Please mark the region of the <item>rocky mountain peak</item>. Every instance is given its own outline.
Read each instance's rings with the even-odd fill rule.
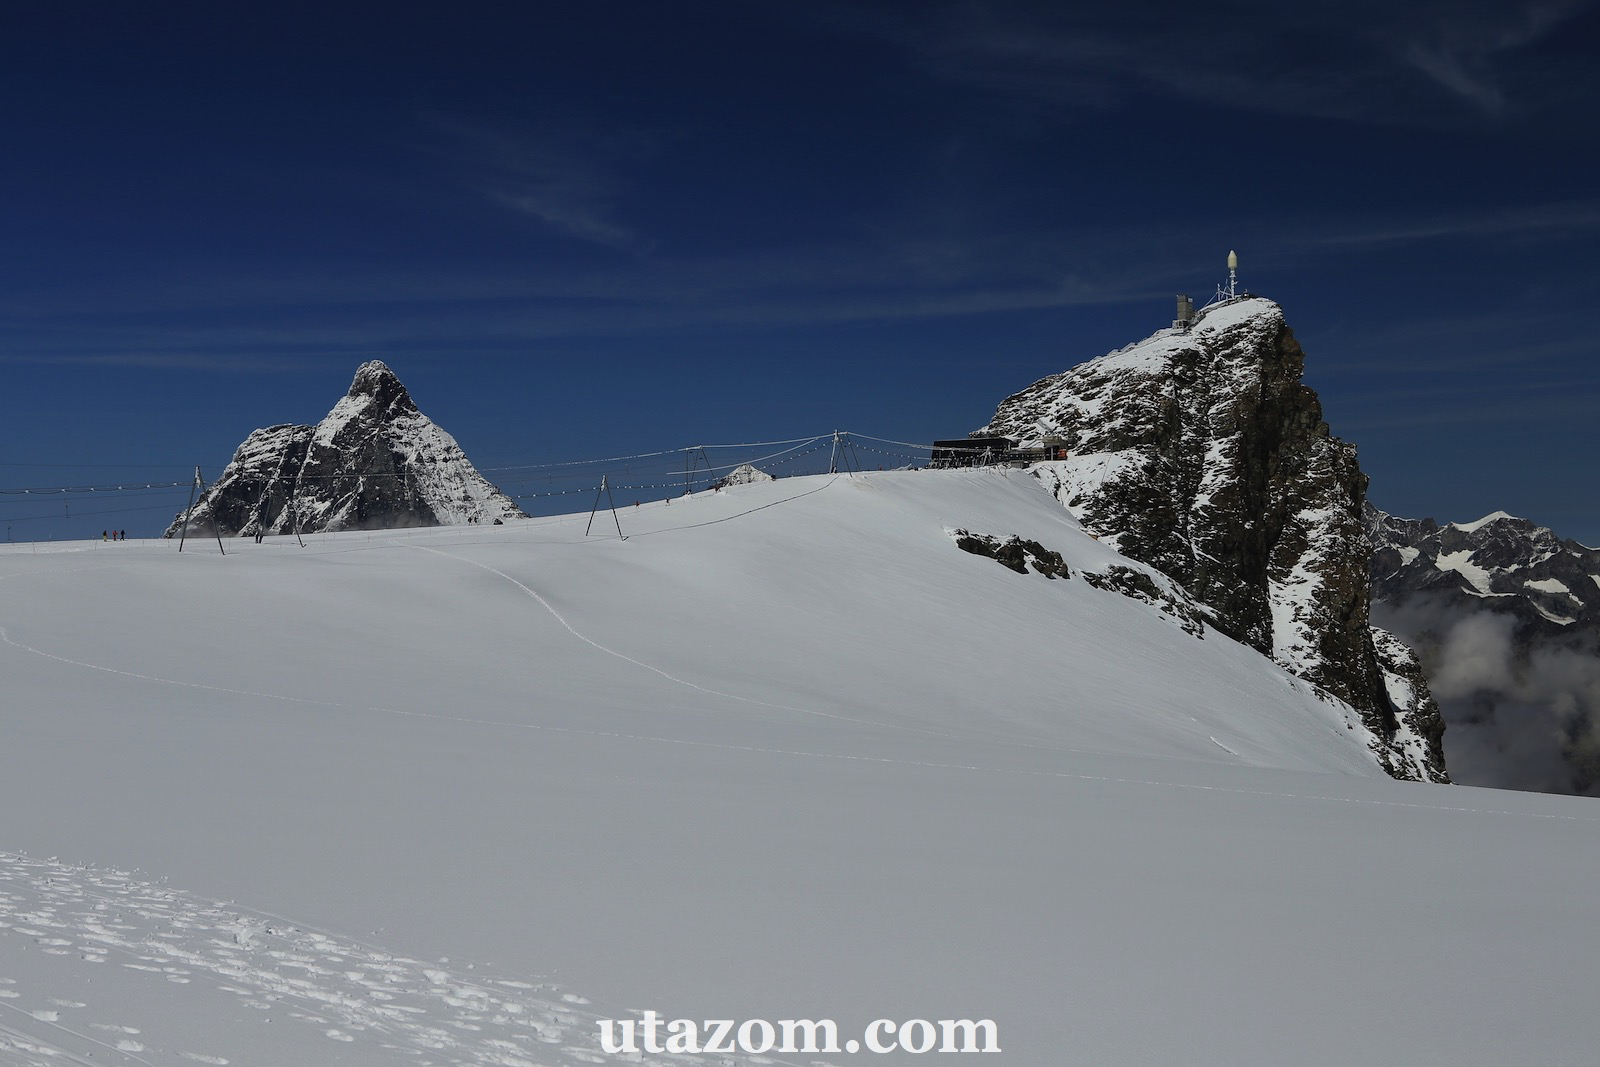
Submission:
[[[1439,524],[1434,519],[1402,519],[1367,505],[1364,523],[1374,551],[1370,560],[1374,614],[1418,650],[1435,684],[1443,714],[1451,729],[1450,763],[1464,783],[1507,788],[1600,795],[1600,552],[1528,520],[1497,511],[1474,522]]]
[[[1373,550],[1371,569],[1374,596],[1393,602],[1419,592],[1446,592],[1463,594],[1463,608],[1478,600],[1486,610],[1515,615],[1526,627],[1556,635],[1578,624],[1600,629],[1600,570],[1600,551],[1561,537],[1530,520],[1496,512],[1474,522],[1441,525],[1431,519],[1412,520],[1391,516],[1368,504],[1363,518]]]
[[[190,517],[190,532],[216,530],[224,535],[330,531],[499,522],[524,515],[509,497],[483,479],[451,436],[421,412],[396,374],[382,361],[361,364],[346,395],[315,425],[282,424],[254,431],[242,443],[216,483],[207,490]],[[184,520],[179,514],[166,536],[176,536]]]
[[[378,409],[387,413],[414,412],[418,410],[409,393],[398,377],[383,361],[371,360],[362,364],[357,370],[347,395],[350,399],[367,399]]]
[[[1048,436],[1064,447],[1066,458],[1039,464],[1035,473],[1084,526],[1124,554],[1160,569],[1210,609],[1215,626],[1359,711],[1378,761],[1397,777],[1445,781],[1439,737],[1443,729],[1419,668],[1401,643],[1376,637],[1369,624],[1368,546],[1361,519],[1366,483],[1353,446],[1331,435],[1315,393],[1300,381],[1305,357],[1276,302],[1247,296],[1205,308],[1188,329],[1162,329],[1145,340],[1036,382],[1000,404],[993,419],[973,436],[1002,435],[1036,447]]]

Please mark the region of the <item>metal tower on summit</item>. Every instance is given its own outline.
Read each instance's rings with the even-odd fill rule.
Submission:
[[[1206,307],[1232,301],[1242,296],[1249,296],[1248,291],[1241,291],[1238,286],[1237,278],[1238,258],[1236,251],[1230,250],[1226,260],[1228,272],[1226,283],[1218,285],[1215,295]]]
[[[1240,294],[1237,283],[1238,257],[1236,251],[1230,250],[1227,259],[1228,274],[1226,283],[1218,285],[1215,296],[1207,303],[1206,308],[1237,299]],[[1198,317],[1192,300],[1188,295],[1178,294],[1176,301],[1176,316],[1172,325],[1174,329],[1185,332],[1192,328]]]

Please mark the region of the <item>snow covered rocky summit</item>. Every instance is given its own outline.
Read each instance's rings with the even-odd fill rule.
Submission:
[[[757,468],[749,463],[743,463],[731,470],[727,475],[713,483],[713,488],[722,488],[740,485],[756,484],[774,480],[773,476]]]
[[[316,426],[284,424],[256,430],[240,445],[228,466],[196,505],[188,523],[190,536],[215,530],[226,536],[295,531],[310,532],[491,523],[525,516],[510,498],[482,477],[450,435],[420,412],[402,382],[383,362],[374,360],[360,366],[347,395]],[[180,512],[165,536],[177,537],[185,518]]]
[[[1528,521],[1499,511],[1471,523],[1447,523],[1390,516],[1369,504],[1364,515],[1372,550],[1371,571],[1375,615],[1417,649],[1431,676],[1450,731],[1449,758],[1460,782],[1544,791],[1600,794],[1600,552]]]
[[[1189,330],[1165,329],[1135,344],[1044,379],[1001,402],[991,422],[973,436],[1005,435],[1030,448],[1056,443],[1066,457],[1038,465],[1035,472],[1085,527],[1122,553],[1164,571],[1211,611],[1211,623],[1357,710],[1374,737],[1374,756],[1396,778],[1447,782],[1441,742],[1443,724],[1416,659],[1404,645],[1369,625],[1368,545],[1361,521],[1366,483],[1353,446],[1329,434],[1316,393],[1301,382],[1304,356],[1276,303],[1247,296],[1205,310]]]

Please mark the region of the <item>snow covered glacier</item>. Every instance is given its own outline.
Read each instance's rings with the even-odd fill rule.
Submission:
[[[1600,866],[1592,801],[1392,781],[1374,758],[1361,716],[1206,621],[1195,627],[1172,578],[1096,539],[1026,471],[891,471],[760,482],[623,511],[626,538],[584,535],[585,516],[306,537],[185,550],[163,541],[3,547],[0,560],[0,1063],[537,1064],[759,1062],[747,1056],[608,1055],[597,1024],[655,1009],[668,1019],[835,1019],[844,1037],[882,1019],[993,1019],[1008,1064],[1584,1063],[1600,1034],[1587,1001],[1600,936],[1585,919]],[[1021,572],[959,547],[961,535],[1038,546]],[[913,1062],[843,1053],[767,1056],[761,1063]]]

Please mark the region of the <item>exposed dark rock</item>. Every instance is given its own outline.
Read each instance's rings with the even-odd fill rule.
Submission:
[[[1205,310],[1190,331],[1164,330],[1138,344],[1044,379],[1001,403],[992,421],[973,435],[1005,435],[1028,449],[1058,436],[1068,458],[1036,465],[1035,472],[1086,528],[1123,554],[1159,569],[1210,610],[1217,629],[1255,648],[1358,712],[1384,765],[1397,777],[1442,781],[1442,755],[1428,728],[1425,705],[1396,706],[1368,619],[1368,546],[1361,521],[1366,483],[1353,446],[1329,434],[1316,394],[1301,382],[1304,356],[1276,303],[1258,298],[1243,298]]]
[[[1083,572],[1084,580],[1096,588],[1119,593],[1128,598],[1151,604],[1176,619],[1184,631],[1203,639],[1205,631],[1205,615],[1192,604],[1157,585],[1150,575],[1126,566],[1112,565],[1104,572]]]
[[[1396,707],[1413,709],[1403,719],[1402,728],[1413,733],[1421,742],[1420,748],[1428,754],[1424,767],[1427,780],[1442,782],[1449,781],[1443,744],[1446,721],[1430,690],[1424,670],[1416,653],[1402,639],[1375,625],[1372,629],[1375,650],[1388,687],[1391,701]],[[1396,777],[1406,777],[1394,763],[1391,753],[1385,748],[1376,752],[1386,771]]]
[[[1071,577],[1070,569],[1059,552],[1046,549],[1037,541],[1023,539],[1015,535],[1003,540],[987,535],[975,535],[965,530],[957,530],[952,533],[957,546],[964,551],[994,559],[1019,574],[1026,574],[1030,568],[1049,579]]]

